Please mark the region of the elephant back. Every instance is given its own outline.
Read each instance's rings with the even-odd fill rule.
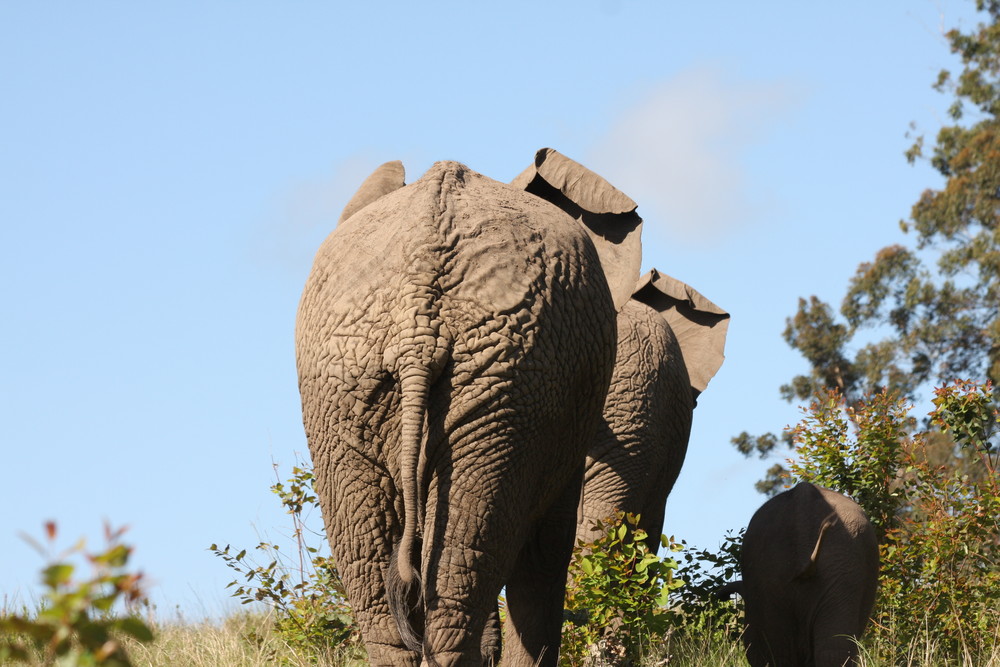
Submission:
[[[608,287],[596,267],[596,252],[585,232],[559,208],[513,187],[488,178],[454,162],[438,162],[420,180],[386,194],[341,222],[320,247],[303,294],[300,312],[310,311],[310,301],[319,298],[328,306],[334,298],[338,308],[354,312],[374,293],[399,294],[409,284],[435,283],[436,290],[501,313],[523,307],[528,297],[544,296],[546,283],[553,280],[559,285],[572,285],[600,304]]]
[[[296,326],[296,347],[304,412],[319,425],[327,407],[306,397],[330,393],[317,385],[337,383],[341,395],[375,390],[387,374],[399,375],[402,365],[433,358],[437,374],[444,368],[464,386],[467,377],[482,376],[495,360],[518,359],[522,375],[531,373],[539,396],[563,394],[562,384],[584,383],[580,401],[604,400],[613,361],[616,311],[593,242],[575,220],[551,203],[453,162],[438,162],[418,180],[377,198],[340,223],[319,248],[301,299]],[[447,433],[475,418],[470,402],[447,409]],[[538,418],[545,419],[548,409],[560,409],[543,400]],[[442,413],[455,396],[441,396]],[[415,328],[423,333],[412,341]]]

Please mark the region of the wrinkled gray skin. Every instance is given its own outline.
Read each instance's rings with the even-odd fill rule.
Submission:
[[[682,282],[653,270],[636,283],[641,256],[638,233],[627,239],[618,239],[623,221],[634,215],[635,202],[614,190],[616,197],[595,197],[590,193],[603,191],[586,178],[579,178],[565,158],[547,148],[538,153],[535,164],[513,180],[512,184],[552,203],[581,221],[595,241],[617,302],[623,302],[616,321],[618,342],[614,373],[600,425],[588,449],[586,480],[577,539],[591,538],[594,521],[608,517],[617,509],[642,515],[641,525],[650,535],[650,547],[655,550],[662,527],[665,502],[685,458],[695,399],[721,365],[729,315]],[[596,200],[598,205],[579,205],[585,200]]]
[[[728,587],[744,596],[747,627],[743,637],[751,667],[839,667],[853,663],[857,656],[856,640],[862,636],[875,602],[879,565],[877,539],[874,529],[858,505],[844,495],[806,483],[771,498],[754,515],[745,533],[742,556],[742,583]]]
[[[655,270],[640,282],[640,288],[617,316],[618,347],[614,369],[600,427],[587,455],[581,519],[575,539],[589,541],[598,536],[593,529],[595,522],[610,517],[616,510],[641,515],[639,526],[648,533],[647,545],[653,553],[658,549],[667,498],[679,474],[687,451],[695,399],[722,363],[722,352],[729,316],[689,288]],[[669,321],[680,327],[685,344],[680,343]],[[673,289],[670,295],[656,288],[667,281]],[[684,292],[692,292],[698,300],[695,305]]]
[[[572,544],[586,446],[598,424],[614,358],[616,309],[593,243],[574,218],[545,201],[448,161],[434,165],[421,179],[403,188],[401,164],[387,162],[364,185],[346,209],[341,223],[320,248],[302,296],[296,328],[297,359],[305,429],[314,465],[317,491],[333,554],[373,665],[477,665],[496,660],[500,643],[483,632],[502,586],[506,584],[508,608],[504,665],[555,664],[561,630],[565,575]]]
[[[678,343],[669,327],[653,309],[636,300],[630,300],[619,314],[617,356],[601,425],[587,456],[584,486],[582,519],[577,528],[577,539],[588,541],[597,536],[592,529],[596,521],[608,518],[617,510],[641,515],[641,527],[649,533],[649,545],[654,552],[658,548],[667,496],[677,478],[686,453],[694,405],[694,399]]]

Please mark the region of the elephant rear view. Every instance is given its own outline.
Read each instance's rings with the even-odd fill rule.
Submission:
[[[875,600],[879,567],[876,532],[859,506],[847,496],[807,483],[801,483],[769,500],[752,516],[744,538],[742,558],[742,585],[747,627],[743,637],[751,667],[843,667],[857,658],[857,644],[868,622]]]
[[[400,163],[387,163],[368,179],[346,210],[341,223],[321,246],[302,296],[296,328],[296,345],[303,418],[329,541],[371,660],[374,665],[479,664],[496,659],[498,648],[484,637],[484,628],[504,584],[509,598],[504,664],[555,664],[559,641],[566,566],[571,549],[586,442],[599,419],[614,359],[616,308],[594,244],[575,220],[553,205],[452,162],[440,162],[413,184],[403,186]],[[611,198],[617,191],[601,180]]]
[[[589,541],[595,537],[593,525],[619,511],[641,515],[639,525],[648,535],[647,544],[654,553],[659,547],[667,499],[681,470],[686,455],[696,399],[721,365],[730,315],[685,284],[654,269],[641,279],[633,296],[619,314],[617,356],[601,424],[588,452],[584,486],[582,519],[577,526],[577,540]]]

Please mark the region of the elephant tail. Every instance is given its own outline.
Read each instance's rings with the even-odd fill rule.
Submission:
[[[404,509],[402,538],[393,550],[386,590],[390,612],[395,619],[403,642],[409,649],[420,652],[422,641],[411,622],[412,611],[422,603],[422,582],[416,554],[417,530],[420,520],[419,504],[420,500],[419,486],[422,475],[419,469],[422,445],[425,439],[424,432],[430,386],[433,380],[433,369],[418,363],[404,365],[400,373],[401,403],[400,407],[401,477],[400,483]]]
[[[413,626],[414,613],[423,603],[418,534],[423,519],[421,486],[425,477],[427,427],[431,388],[448,364],[453,340],[440,314],[440,293],[433,278],[441,271],[429,258],[411,278],[412,285],[431,285],[409,293],[397,315],[402,335],[383,351],[383,360],[386,369],[393,371],[398,380],[400,400],[399,411],[399,479],[395,481],[403,503],[402,534],[399,542],[394,546],[386,582],[386,595],[390,612],[395,619],[404,645],[420,653],[422,640]]]
[[[817,561],[826,532],[839,522],[836,512],[832,512],[825,518],[820,527],[818,535],[808,561],[795,577],[795,579],[806,579],[816,576],[817,572]]]
[[[399,376],[400,404],[400,434],[399,485],[403,501],[403,534],[393,551],[386,583],[386,594],[390,612],[395,619],[403,643],[411,650],[420,652],[422,641],[412,623],[413,611],[422,604],[423,593],[417,546],[417,532],[422,518],[420,484],[424,477],[422,466],[426,464],[426,453],[422,451],[426,440],[425,428],[431,387],[449,359],[450,337],[444,325],[438,321],[432,335],[419,336],[414,342],[418,345],[395,359]]]

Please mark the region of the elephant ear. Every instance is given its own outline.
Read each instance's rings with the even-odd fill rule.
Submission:
[[[511,185],[542,198],[561,208],[584,226],[596,247],[616,307],[619,311],[629,299],[639,274],[641,262],[641,235],[642,220],[636,212],[636,203],[600,176],[551,148],[543,148],[536,153],[534,163],[512,181]]]
[[[699,394],[704,390],[723,362],[725,341],[731,316],[688,285],[653,269],[639,280],[633,297],[658,311],[672,329],[680,345],[693,389]]]
[[[338,223],[342,222],[364,207],[382,197],[404,186],[405,172],[401,161],[396,160],[384,163],[375,170],[362,184],[342,211]]]

